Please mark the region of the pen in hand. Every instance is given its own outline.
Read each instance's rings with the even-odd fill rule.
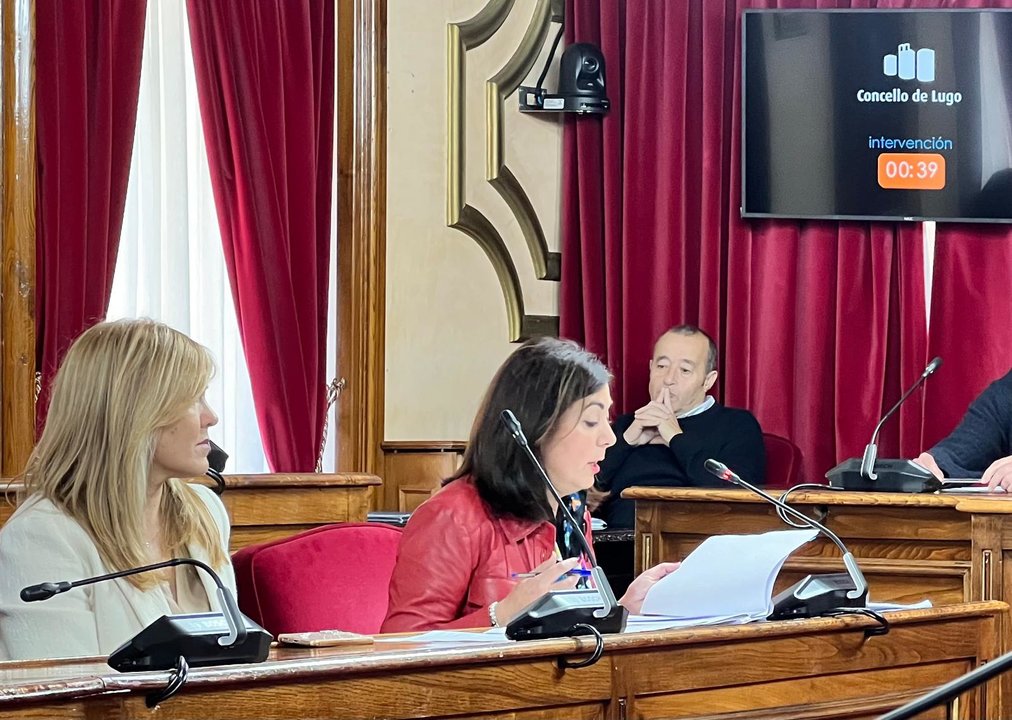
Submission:
[[[575,568],[564,573],[561,577],[569,576],[588,577],[592,577],[592,571],[584,568]],[[510,578],[519,579],[531,578],[537,576],[541,573],[528,572],[523,573],[512,573]]]

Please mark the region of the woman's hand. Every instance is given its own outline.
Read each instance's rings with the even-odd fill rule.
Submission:
[[[631,583],[626,592],[619,601],[632,615],[640,614],[645,596],[651,587],[664,577],[678,569],[681,563],[665,562],[657,565],[643,572]]]
[[[529,605],[549,591],[573,589],[579,580],[578,576],[569,577],[565,574],[579,566],[579,558],[572,558],[558,562],[554,557],[534,569],[534,576],[520,581],[506,597],[499,601],[496,607],[496,617],[500,626],[505,626]]]

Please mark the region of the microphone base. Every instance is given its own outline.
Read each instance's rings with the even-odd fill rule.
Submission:
[[[229,648],[218,645],[218,638],[229,634],[226,622],[222,613],[201,613],[197,614],[163,616],[153,622],[109,655],[108,664],[114,669],[121,672],[165,670],[175,667],[179,657],[184,656],[190,667],[263,662],[268,656],[272,636],[250,619],[243,616],[247,633],[245,641],[234,647]]]
[[[826,473],[830,486],[847,490],[865,492],[928,493],[941,490],[942,482],[928,470],[914,461],[902,459],[879,459],[875,464],[874,469],[877,479],[873,480],[861,474],[861,458],[851,458],[841,463]]]
[[[774,608],[768,619],[773,620],[796,619],[821,616],[830,611],[842,608],[864,608],[867,603],[867,590],[855,598],[848,597],[848,592],[855,590],[855,582],[848,573],[810,575],[773,597]]]
[[[622,606],[616,604],[605,618],[596,618],[593,613],[603,607],[600,595],[596,590],[568,590],[547,593],[527,608],[507,625],[506,636],[514,640],[529,640],[572,636],[587,633],[582,629],[574,628],[578,624],[588,624],[603,634],[623,632],[629,612]]]

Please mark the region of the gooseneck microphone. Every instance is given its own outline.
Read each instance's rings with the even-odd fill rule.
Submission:
[[[222,448],[209,439],[210,449],[207,459],[209,467],[205,475],[215,482],[214,492],[220,496],[226,488],[225,480],[222,474],[224,470],[226,462],[229,456]]]
[[[23,602],[34,602],[47,600],[54,596],[75,588],[105,581],[180,565],[191,565],[204,571],[213,579],[217,587],[217,593],[224,617],[228,627],[228,633],[218,638],[217,643],[223,647],[232,648],[246,640],[246,628],[234,597],[214,570],[201,561],[189,558],[174,558],[166,561],[75,581],[46,582],[26,587],[21,590],[20,595]]]
[[[570,510],[566,505],[538,459],[532,450],[519,422],[511,410],[507,409],[500,414],[504,424],[517,444],[524,449],[528,457],[534,465],[567,521],[573,528],[583,551],[588,557],[592,565],[597,568],[596,558],[583,532],[579,532],[580,527]]]
[[[929,470],[910,460],[898,459],[879,460],[877,456],[878,449],[877,445],[879,434],[883,426],[896,412],[912,393],[922,385],[942,364],[941,357],[935,357],[927,365],[916,381],[881,419],[875,427],[870,443],[866,447],[862,459],[853,458],[846,460],[826,473],[831,486],[850,490],[900,492],[934,492],[941,488],[941,483]]]
[[[877,480],[878,477],[874,471],[875,462],[877,458],[877,440],[882,427],[886,422],[900,407],[912,393],[924,383],[926,379],[942,365],[941,357],[935,357],[928,364],[915,382],[899,399],[895,404],[881,419],[875,427],[870,443],[866,446],[860,470],[861,475],[872,480]]]
[[[847,572],[821,575],[810,575],[774,597],[774,609],[770,616],[770,620],[819,616],[837,608],[857,608],[866,607],[868,589],[867,582],[854,557],[839,537],[827,527],[743,479],[724,464],[714,459],[707,459],[704,464],[706,470],[721,479],[749,490],[827,537],[840,549]]]
[[[530,639],[574,635],[574,626],[580,624],[589,625],[601,632],[620,632],[624,629],[627,612],[615,599],[614,593],[587,540],[578,523],[558,492],[550,478],[530,446],[519,421],[510,409],[502,410],[500,418],[514,440],[525,452],[557,504],[565,519],[572,527],[580,545],[592,565],[591,573],[596,589],[590,592],[583,590],[549,592],[526,609],[507,626],[507,635],[513,639]]]
[[[110,655],[108,664],[119,671],[159,670],[172,668],[180,657],[185,657],[189,666],[213,665],[235,663],[260,662],[266,659],[272,637],[240,612],[234,596],[215,571],[204,562],[190,558],[174,558],[166,561],[74,581],[45,582],[23,588],[19,595],[24,602],[44,601],[75,588],[133,575],[181,565],[191,565],[208,574],[216,585],[221,612],[162,616]]]

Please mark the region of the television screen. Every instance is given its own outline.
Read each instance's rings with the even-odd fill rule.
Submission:
[[[758,10],[743,12],[742,216],[749,217],[939,220],[1012,222],[1012,10]]]

